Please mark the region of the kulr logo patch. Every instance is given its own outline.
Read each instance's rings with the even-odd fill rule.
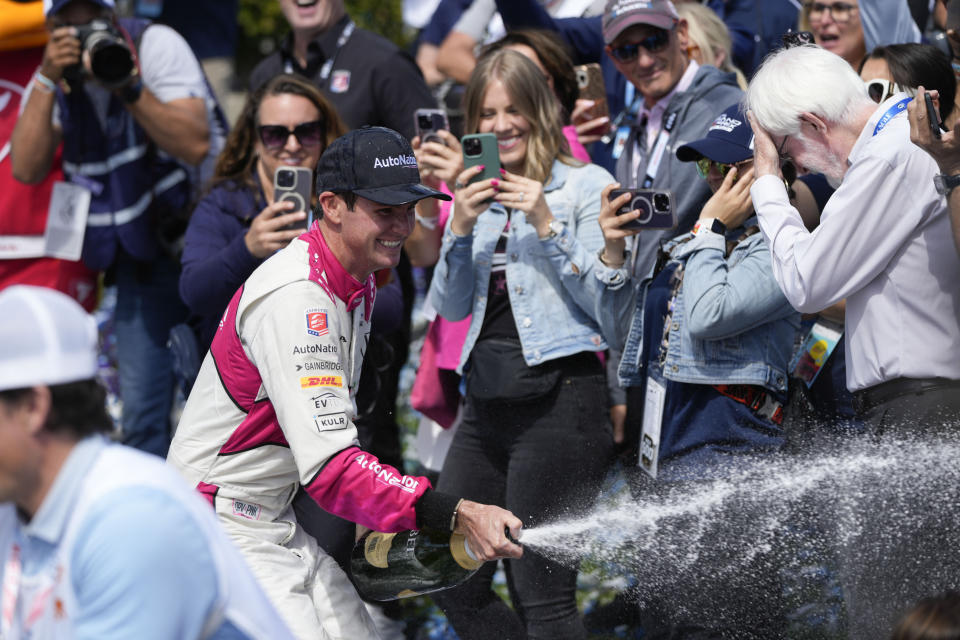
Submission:
[[[306,311],[307,334],[318,337],[323,336],[328,334],[327,312],[323,311]]]
[[[312,376],[310,377],[300,377],[300,384],[302,389],[321,387],[342,387],[342,376]]]

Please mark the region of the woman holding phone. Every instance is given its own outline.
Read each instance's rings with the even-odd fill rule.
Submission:
[[[444,233],[428,300],[443,318],[454,321],[471,316],[457,371],[465,375],[466,393],[462,421],[450,447],[437,487],[522,512],[526,526],[537,526],[590,505],[612,455],[612,436],[608,420],[605,375],[598,353],[606,348],[593,312],[599,284],[593,273],[596,252],[604,245],[597,221],[600,208],[599,191],[612,179],[605,169],[575,160],[569,153],[554,95],[535,64],[516,51],[500,50],[480,59],[463,98],[467,132],[493,134],[496,149],[480,149],[501,167],[491,178],[476,180],[492,162],[466,168],[456,175],[453,212]],[[461,638],[586,638],[576,603],[576,570],[532,553],[506,563],[513,610],[490,589],[496,566],[489,563],[463,585],[435,596]]]
[[[274,182],[277,169],[303,167],[313,171],[325,147],[346,131],[336,111],[313,84],[298,76],[284,74],[276,77],[249,96],[217,162],[214,176],[192,214],[185,236],[179,293],[197,319],[201,354],[209,346],[218,322],[232,295],[261,262],[305,231],[308,212],[295,210],[294,203],[274,200]]]
[[[632,452],[640,469],[632,490],[647,495],[679,481],[713,477],[736,465],[736,454],[773,453],[786,443],[783,422],[788,380],[787,372],[800,322],[800,314],[792,308],[774,278],[769,249],[759,228],[749,193],[754,180],[752,130],[740,105],[731,105],[717,117],[704,138],[680,146],[675,153],[680,160],[694,163],[715,194],[707,201],[693,230],[665,243],[651,272],[632,275],[626,239],[644,231],[627,227],[640,212],[616,213],[630,201],[629,195],[609,198],[615,184],[604,189],[600,220],[606,247],[597,257],[596,276],[604,283],[596,311],[608,342],[623,351],[618,373],[628,399],[626,450]],[[758,553],[756,565],[745,565],[741,578],[724,575],[722,584],[683,585],[685,606],[657,612],[665,621],[698,637],[783,637],[785,620],[776,595],[781,592],[779,578]]]

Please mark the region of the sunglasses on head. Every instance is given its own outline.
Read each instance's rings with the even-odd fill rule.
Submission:
[[[644,49],[651,54],[656,53],[664,49],[667,45],[669,41],[669,31],[661,29],[657,29],[653,34],[636,42],[626,44],[616,47],[610,47],[610,53],[617,61],[625,63],[635,60],[639,55],[640,48]]]
[[[299,124],[291,129],[282,125],[259,125],[257,128],[260,140],[267,149],[277,149],[283,147],[291,134],[295,136],[301,146],[308,147],[315,147],[321,145],[323,129],[321,120],[316,120]]]
[[[724,163],[716,162],[705,157],[702,157],[696,161],[696,166],[698,174],[701,178],[706,179],[712,166],[716,167],[722,177],[725,177],[732,167],[738,167],[738,172],[741,166],[753,160],[751,159],[745,160],[735,163]]]
[[[876,103],[881,103],[896,93],[904,91],[899,85],[892,81],[881,79],[871,79],[863,82],[866,86],[869,97]]]

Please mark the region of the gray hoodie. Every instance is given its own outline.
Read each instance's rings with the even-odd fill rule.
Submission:
[[[712,194],[706,182],[698,176],[695,163],[678,161],[674,150],[685,144],[703,137],[714,120],[727,107],[742,99],[743,93],[737,84],[735,74],[723,72],[712,66],[703,65],[698,70],[689,88],[673,95],[664,114],[665,123],[676,112],[677,117],[652,188],[671,190],[679,224],[675,229],[642,231],[637,237],[638,246],[633,251],[636,258],[632,272],[635,276],[647,274],[654,263],[658,246],[676,236],[690,230],[698,218],[701,209]],[[632,175],[633,156],[638,150],[636,143],[639,130],[634,127],[616,167],[616,178],[624,188],[637,188],[643,181],[647,169],[648,153],[644,150],[636,175]]]

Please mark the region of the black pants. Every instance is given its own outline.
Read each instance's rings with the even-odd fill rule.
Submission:
[[[864,497],[856,514],[861,522],[860,530],[849,542],[842,553],[841,577],[847,609],[850,640],[869,640],[889,637],[896,620],[918,600],[948,589],[960,589],[960,489],[955,462],[949,468],[939,469],[921,484],[911,483],[902,465],[892,465],[882,490],[864,489]],[[911,446],[922,447],[934,438],[951,437],[955,444],[960,438],[960,389],[953,387],[895,396],[865,411],[862,416],[866,424],[867,437],[880,441],[907,438],[902,453],[905,459],[911,458]],[[910,438],[917,438],[918,445],[909,445]]]
[[[560,383],[544,398],[521,404],[506,404],[498,401],[480,403],[472,399],[468,390],[462,423],[454,438],[440,476],[438,490],[483,503],[499,505],[512,511],[529,529],[566,516],[582,515],[591,507],[611,459],[613,449],[605,379],[598,361],[594,371],[565,371]],[[587,637],[575,602],[577,571],[528,550],[520,560],[505,560],[508,584],[516,612],[510,609],[490,588],[497,563],[487,563],[473,578],[459,587],[433,595],[462,640],[582,639]]]

